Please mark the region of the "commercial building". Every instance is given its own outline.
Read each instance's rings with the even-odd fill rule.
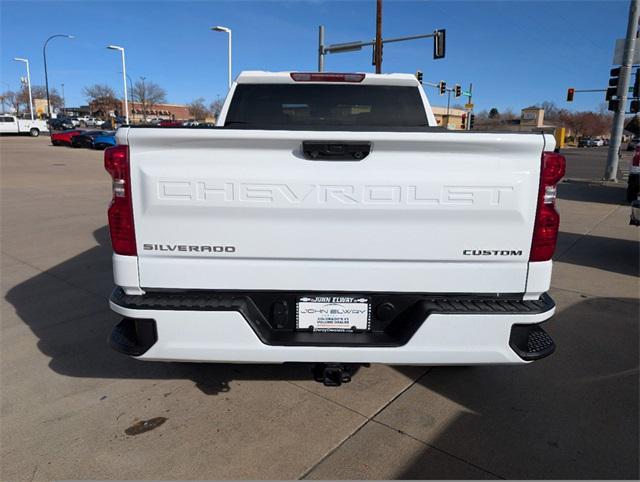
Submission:
[[[192,117],[189,112],[188,106],[179,104],[155,104],[146,110],[146,119],[175,120],[188,120]],[[129,113],[130,121],[134,123],[143,121],[144,117],[143,109],[141,104],[137,102],[129,102]]]
[[[467,116],[468,112],[465,110],[457,108],[450,108],[447,111],[447,107],[432,106],[432,110],[437,122],[438,126],[445,127],[450,130],[463,130],[463,116]]]

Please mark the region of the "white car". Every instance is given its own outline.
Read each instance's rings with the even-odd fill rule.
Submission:
[[[594,139],[593,139],[595,148],[596,147],[601,147],[605,145],[605,141],[601,138],[596,138]]]
[[[117,130],[117,146],[106,151],[104,163],[113,180],[113,200],[108,212],[116,287],[109,306],[123,318],[111,335],[111,347],[142,360],[269,363],[306,362],[413,364],[423,365],[524,364],[551,354],[556,345],[540,325],[554,315],[555,304],[548,294],[559,222],[555,208],[556,186],[564,174],[565,159],[554,151],[554,136],[540,133],[493,133],[439,130],[423,88],[412,74],[351,74],[242,72],[233,84],[214,129],[126,127]]]
[[[88,116],[84,116],[79,118],[78,119],[79,125],[82,127],[100,127],[105,122],[101,120],[94,117]]]
[[[0,134],[28,134],[32,137],[38,137],[43,132],[50,132],[46,121],[42,120],[36,120],[20,119],[13,115],[5,114],[0,114]]]

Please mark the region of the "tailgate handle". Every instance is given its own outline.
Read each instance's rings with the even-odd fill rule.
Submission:
[[[338,161],[360,161],[369,155],[371,148],[371,142],[315,141],[303,141],[302,146],[302,150],[306,159],[313,160]]]

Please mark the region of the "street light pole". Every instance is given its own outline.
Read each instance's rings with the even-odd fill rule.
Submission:
[[[28,89],[29,99],[30,115],[32,122],[34,119],[34,111],[33,107],[32,94],[30,78],[30,72],[29,63],[28,59],[22,58],[15,58],[12,60],[22,62],[26,64]]]
[[[125,49],[122,47],[114,45],[110,45],[106,47],[107,49],[116,50],[121,52],[122,60],[123,83],[124,87],[124,93],[125,115],[125,119],[127,126],[129,123],[129,116],[127,90],[126,66],[125,59]]]
[[[69,39],[73,39],[74,37],[73,35],[61,34],[57,34],[49,37],[45,42],[43,46],[44,69],[45,75],[45,84],[47,100],[47,108],[48,118],[51,118],[51,110],[49,93],[48,82],[47,66],[46,49],[48,42],[54,38],[59,37],[64,37]]]
[[[224,32],[228,34],[228,87],[230,90],[232,83],[232,32],[230,28],[222,26],[214,26],[216,27],[211,27],[211,31],[212,30],[220,32]]]
[[[135,108],[135,106],[133,96],[133,92],[134,92],[132,80],[129,74],[126,74],[126,78],[128,79],[129,83],[129,92],[132,110],[132,112]],[[133,119],[134,121],[136,120],[134,119]]]

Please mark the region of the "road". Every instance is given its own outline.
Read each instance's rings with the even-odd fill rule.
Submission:
[[[594,147],[592,148],[570,148],[564,149],[560,152],[567,158],[567,169],[566,178],[571,179],[587,180],[598,181],[602,179],[605,171],[608,147]],[[625,180],[633,153],[622,150],[622,158],[619,164],[619,180]],[[624,143],[622,147],[627,147]]]
[[[637,479],[639,475],[638,364],[638,229],[629,226],[623,186],[577,181],[559,186],[562,222],[551,293],[558,305],[557,315],[547,325],[559,348],[553,356],[526,366],[446,367],[391,367],[382,365],[362,366],[350,384],[330,389],[310,380],[308,365],[230,365],[141,362],[113,352],[105,341],[117,318],[106,306],[112,283],[105,209],[110,196],[110,183],[99,152],[50,146],[47,139],[4,137],[0,138],[2,229],[1,277],[3,296],[0,341],[0,460],[0,480],[98,479],[237,479],[247,478],[296,479],[390,478]],[[153,419],[152,430],[136,434],[141,422]]]

